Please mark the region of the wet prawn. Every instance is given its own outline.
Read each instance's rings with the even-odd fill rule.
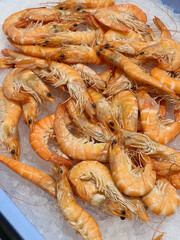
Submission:
[[[30,143],[35,152],[42,158],[47,161],[50,161],[55,163],[67,165],[71,165],[72,163],[72,161],[70,159],[63,157],[59,155],[53,154],[49,149],[47,144],[49,139],[54,138],[55,136],[53,126],[55,118],[55,114],[52,114],[42,119],[35,123],[33,130],[30,134],[29,139],[30,139]]]
[[[168,143],[177,136],[180,132],[180,122],[176,121],[168,120],[169,119],[161,120],[158,116],[158,108],[157,104],[154,99],[151,98],[146,92],[142,91],[141,90],[138,94],[138,101],[140,113],[141,122],[142,128],[144,133],[152,139],[162,144],[166,144]]]
[[[2,87],[0,87],[0,137],[0,144],[1,146],[5,145],[9,153],[11,153],[12,157],[19,161],[20,157],[21,145],[18,127],[18,124],[21,116],[22,110],[20,103],[16,101],[10,100],[6,98],[2,90]]]
[[[153,165],[151,163],[147,163],[144,168],[138,167],[135,166],[132,161],[129,157],[125,150],[123,146],[121,146],[116,142],[118,141],[113,141],[109,148],[109,156],[110,166],[112,174],[113,179],[116,185],[120,191],[129,196],[142,196],[150,192],[154,185],[156,181],[156,173],[153,169]]]
[[[60,209],[65,219],[71,227],[75,229],[81,236],[84,240],[96,240],[102,240],[102,238],[100,230],[98,224],[91,215],[84,211],[77,203],[73,194],[73,192],[68,180],[67,176],[68,172],[68,168],[64,166],[61,166],[57,168],[53,168],[56,181],[57,198]]]

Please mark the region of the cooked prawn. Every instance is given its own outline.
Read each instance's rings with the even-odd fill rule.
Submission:
[[[167,85],[170,89],[172,89],[175,93],[180,94],[180,81],[178,77],[177,79],[175,74],[174,76],[176,77],[171,77],[174,75],[172,74],[170,75],[169,73],[164,70],[163,70],[159,68],[155,68],[151,71],[151,75],[155,78],[160,82],[163,84]]]
[[[86,83],[95,88],[100,89],[105,89],[106,85],[106,84],[96,72],[91,68],[83,64],[73,64],[75,65],[70,65],[77,71],[78,71],[79,74],[83,79]]]
[[[108,82],[107,87],[103,92],[103,94],[110,96],[116,95],[117,94],[122,91],[130,89],[134,86],[133,80],[126,74],[120,69],[116,69],[115,74],[114,72],[114,77],[111,78]]]
[[[80,114],[80,112],[76,109],[76,105],[73,99],[70,99],[67,103],[67,109],[70,116],[75,125],[82,129],[83,132],[89,136],[100,142],[106,142],[110,139],[112,135],[108,129],[95,123],[92,123],[89,121],[84,113]]]
[[[29,101],[28,100],[29,94],[30,94],[40,103],[46,100],[52,103],[56,102],[55,101],[49,89],[32,71],[25,69],[17,69],[17,68],[10,71],[5,78],[3,82],[3,91],[6,97],[10,99],[25,102]]]
[[[108,214],[117,216],[121,216],[122,219],[124,219],[124,210],[122,210],[122,206],[119,203],[119,202],[114,199],[110,196],[107,197],[102,191],[99,191],[94,181],[84,181],[80,180],[82,181],[77,181],[75,185],[73,185],[74,181],[72,183],[73,192],[74,192],[81,198],[83,202],[85,201],[89,203],[92,206]]]
[[[46,23],[53,22],[59,22],[63,20],[83,20],[85,15],[84,13],[77,11],[68,10],[64,10],[56,8],[51,9],[53,8],[40,7],[40,8],[33,9],[27,12],[26,17],[27,20],[34,22],[34,21]]]
[[[96,65],[100,65],[104,63],[104,62],[98,55],[97,57],[96,51],[95,49],[89,46],[85,45],[69,45],[65,46],[62,46],[59,51],[57,55],[56,51],[54,54],[53,50],[51,56],[50,54],[50,59],[52,55],[52,59],[55,57],[59,61],[61,61],[65,63],[71,63],[69,64],[78,63],[82,63],[86,64],[87,63]]]
[[[5,145],[9,153],[11,153],[12,157],[16,159],[17,160],[19,160],[20,156],[21,146],[19,133],[18,128],[19,118],[20,120],[22,110],[21,107],[20,103],[7,99],[4,94],[1,87],[0,88],[0,145]]]
[[[121,130],[122,138],[125,146],[136,148],[142,151],[145,155],[149,155],[150,157],[154,157],[157,159],[166,163],[166,166],[173,171],[179,171],[180,169],[180,152],[178,152],[174,149],[159,143],[149,138],[147,135],[139,133],[127,131],[128,130]]]
[[[109,148],[109,161],[113,179],[116,185],[120,191],[129,196],[142,196],[148,193],[153,187],[156,181],[156,173],[153,169],[153,165],[151,163],[147,163],[144,168],[139,167],[135,167],[125,150],[124,147],[117,144],[117,141],[113,141]]]
[[[57,182],[56,186],[57,192],[57,198],[60,209],[65,219],[71,227],[75,229],[81,236],[84,240],[102,240],[101,233],[98,224],[91,215],[84,211],[77,203],[73,194],[72,188],[71,187],[68,181],[67,176],[68,172],[68,168],[64,166],[59,166],[58,168],[54,168],[54,174]]]
[[[137,55],[137,59],[141,60],[142,59],[143,61],[147,59],[155,59],[157,60],[159,64],[159,68],[160,68],[167,71],[176,71],[180,66],[180,43],[177,41],[173,39],[164,39],[159,42],[148,47],[142,49],[142,50],[138,56]]]
[[[54,122],[54,128],[56,135],[57,141],[59,145],[61,150],[68,156],[74,159],[81,160],[95,160],[105,162],[107,162],[108,156],[107,152],[108,148],[108,144],[104,143],[95,143],[84,137],[85,138],[78,138],[72,134],[68,128],[68,126],[71,122],[68,115],[64,105],[60,104],[59,104],[56,110],[56,118]]]
[[[120,11],[127,13],[133,16],[137,19],[145,23],[147,22],[147,17],[145,13],[138,7],[136,5],[130,4],[121,4],[119,5],[114,5],[109,7],[109,8]]]
[[[112,113],[115,119],[117,119],[118,123],[120,123],[121,127],[124,129],[133,131],[137,131],[138,115],[138,105],[137,100],[134,94],[130,91],[121,91],[112,98],[111,103],[111,107]]]
[[[151,98],[146,92],[142,91],[141,90],[138,94],[138,101],[140,113],[141,122],[142,128],[144,133],[152,139],[160,143],[165,144],[169,143],[169,142],[177,136],[180,132],[180,122],[164,119],[166,120],[161,120],[158,116],[158,108],[157,104],[154,99]]]
[[[123,11],[110,8],[105,8],[107,9],[101,8],[103,9],[98,9],[95,13],[95,17],[98,21],[112,29],[119,31],[126,32],[133,30],[136,32],[141,32],[148,35],[154,39],[155,39],[154,33],[153,33],[152,29],[145,24],[145,23],[133,16],[124,11],[123,13]]]
[[[44,173],[37,169],[30,166],[26,164],[15,160],[11,158],[7,157],[3,155],[0,155],[0,162],[7,166],[9,168],[13,171],[20,175],[22,177],[26,179],[39,187],[50,194],[54,197],[56,197],[56,195],[55,191],[56,185],[54,179],[47,174]]]
[[[55,118],[55,114],[52,114],[48,116],[35,123],[33,130],[30,134],[29,140],[30,138],[30,143],[35,152],[42,158],[47,161],[50,161],[55,163],[67,165],[71,165],[72,163],[72,161],[59,155],[53,154],[49,149],[47,143],[50,138],[54,138],[55,135],[53,127],[54,122]]]
[[[174,214],[177,210],[179,206],[180,201],[179,198],[178,193],[175,188],[171,185],[169,181],[164,178],[159,178],[151,191],[146,195],[142,198],[147,207],[154,213],[158,215],[160,215],[164,217]]]
[[[17,44],[33,44],[38,43],[38,39],[45,35],[58,35],[61,33],[65,33],[64,31],[69,29],[73,29],[74,27],[74,23],[76,22],[61,23],[51,22],[49,23],[44,25],[40,24],[36,24],[35,26],[23,28],[17,28],[16,25],[10,25],[7,29],[7,34],[10,38],[14,42]]]
[[[63,9],[73,9],[77,11],[78,11],[85,8],[99,8],[106,7],[110,6],[114,4],[114,0],[65,0],[65,1],[58,3],[58,5],[54,7],[56,8]]]
[[[171,34],[170,32],[161,20],[155,16],[153,19],[153,21],[158,28],[161,32],[160,40],[161,38],[161,40],[164,39],[171,39]]]
[[[0,58],[0,69],[3,69],[15,67],[14,66],[15,63],[13,59],[7,58]]]
[[[38,60],[25,60],[16,64],[17,67],[23,67],[32,69],[32,70],[38,67],[39,68],[44,69],[48,71],[50,76],[52,77],[56,77],[56,82],[52,85],[55,87],[59,87],[66,84],[69,91],[70,96],[74,99],[75,99],[77,103],[77,107],[79,108],[82,113],[85,108],[86,113],[91,117],[95,115],[95,111],[92,105],[94,103],[93,102],[87,90],[85,83],[76,70],[66,64],[53,61],[50,62],[50,63],[46,60],[40,59],[36,59]]]
[[[99,121],[106,127],[108,128],[113,132],[118,132],[118,128],[119,128],[118,124],[111,111],[111,107],[110,104],[103,95],[96,91],[91,88],[89,88],[88,91],[92,99],[95,104],[96,116]]]
[[[125,73],[135,80],[150,85],[159,89],[165,92],[171,96],[175,99],[179,99],[179,97],[170,89],[165,85],[161,84],[158,80],[151,76],[146,73],[135,63],[131,60],[125,56],[119,53],[110,51],[110,50],[101,48],[99,52],[97,53],[101,56],[108,62],[109,62],[117,67],[121,68]]]
[[[87,183],[87,181],[92,181],[95,185],[99,192],[112,199],[113,199],[119,203],[123,212],[122,217],[132,218],[131,212],[132,212],[136,215],[143,221],[148,221],[148,217],[146,212],[141,202],[138,198],[132,197],[128,197],[124,195],[121,194],[117,188],[114,183],[109,169],[101,163],[100,163],[96,161],[83,161],[77,164],[70,170],[69,175],[70,182],[75,186],[78,194],[81,194],[83,182]]]

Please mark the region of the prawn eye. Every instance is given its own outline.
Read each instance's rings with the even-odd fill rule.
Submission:
[[[125,217],[121,217],[120,216],[121,220],[125,220]]]
[[[75,27],[79,24],[76,23],[74,23],[73,26]]]
[[[47,94],[47,97],[52,97],[51,93],[49,91]]]
[[[112,126],[114,126],[114,122],[112,121],[111,121],[108,123]]]
[[[94,102],[92,105],[93,108],[96,108],[96,104]]]
[[[76,11],[80,11],[81,9],[79,6],[76,10]]]
[[[100,57],[100,52],[99,51],[96,53],[98,57],[99,55]]]
[[[61,7],[59,7],[59,10],[63,10],[63,8]]]
[[[65,57],[65,54],[61,54],[60,57]]]
[[[102,51],[104,50],[100,48],[99,51],[103,52]]]
[[[111,146],[113,149],[114,145],[118,144],[117,143],[117,140],[115,138],[112,142]]]
[[[30,118],[28,121],[28,124],[31,124],[32,122],[32,120]]]
[[[14,155],[15,154],[15,150],[13,150],[15,149],[11,150],[11,154]]]
[[[125,215],[126,213],[125,209],[124,211],[123,209],[121,212],[122,215]]]
[[[63,171],[62,168],[60,168],[60,172],[62,175]]]
[[[144,53],[144,51],[140,52],[140,55],[143,55]]]
[[[108,49],[109,47],[109,43],[106,43],[105,45],[105,49]]]
[[[110,127],[110,129],[113,133],[114,131],[114,129]]]

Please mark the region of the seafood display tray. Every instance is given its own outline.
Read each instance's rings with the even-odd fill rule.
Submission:
[[[16,206],[11,199],[1,187],[0,188],[0,220],[4,221],[4,224],[15,234],[17,239],[30,240],[45,240],[45,239],[38,231],[34,226],[24,215]],[[171,5],[174,9],[175,14],[176,13],[180,13],[180,0],[162,0],[163,4]],[[134,5],[138,0],[136,1],[132,1]],[[0,238],[1,240],[1,235]],[[67,238],[62,238],[65,239]]]

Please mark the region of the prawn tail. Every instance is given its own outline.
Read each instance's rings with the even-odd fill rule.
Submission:
[[[53,155],[50,159],[49,161],[53,162],[60,165],[71,166],[74,164],[74,161],[70,159],[62,157],[63,156]]]

